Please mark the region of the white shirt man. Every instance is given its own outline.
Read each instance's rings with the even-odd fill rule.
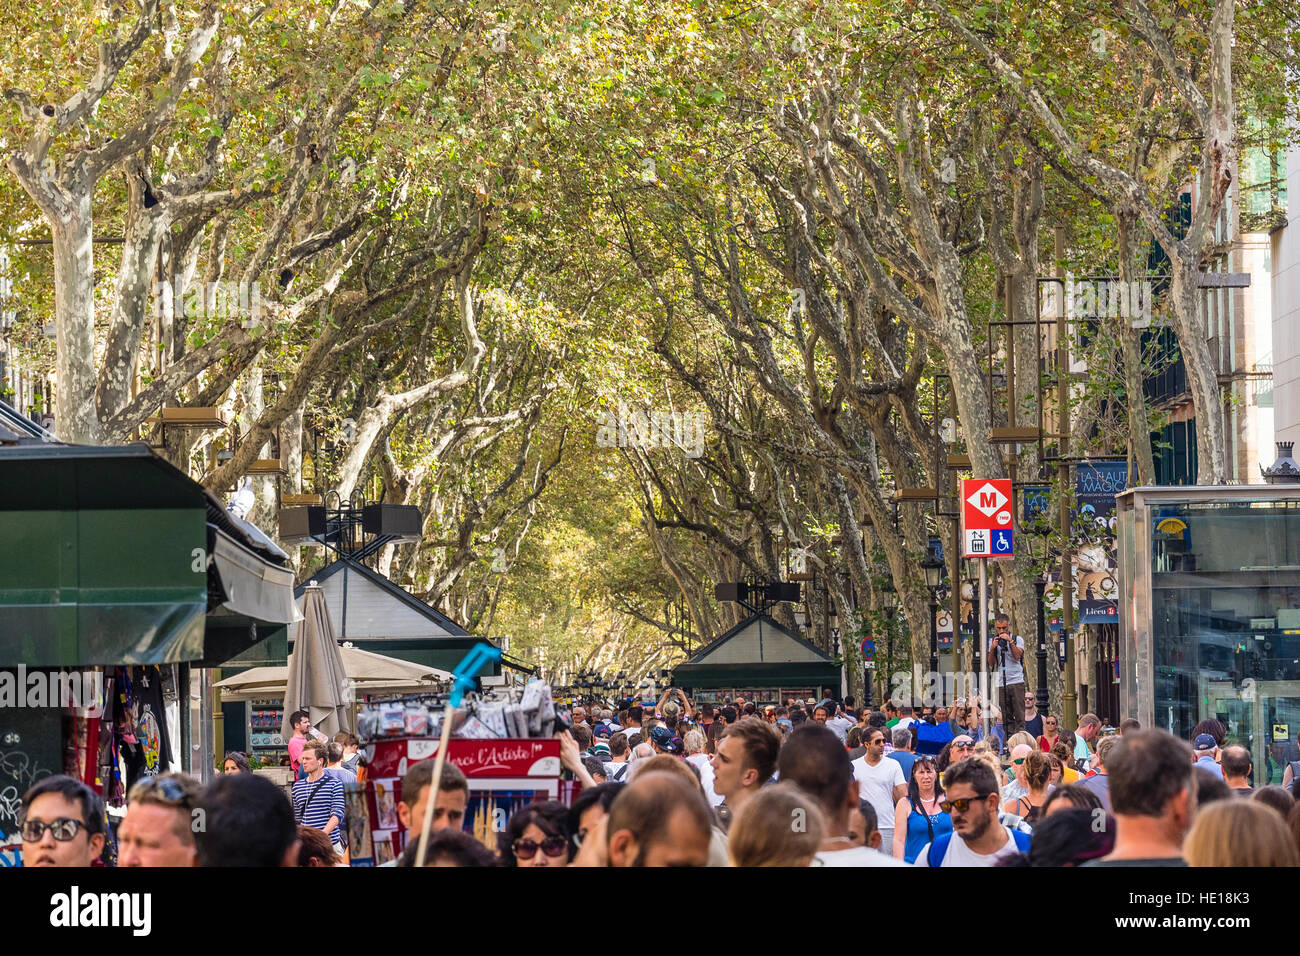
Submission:
[[[966,867],[981,866],[995,866],[999,860],[1021,851],[1011,830],[999,823],[998,814],[999,795],[996,778],[991,767],[981,761],[963,761],[958,775],[947,780],[946,798],[942,806],[950,810],[953,832],[934,841],[941,844],[942,856],[931,859],[935,844],[926,844],[916,858],[916,866]]]
[[[908,791],[901,766],[897,761],[885,758],[885,733],[882,728],[872,727],[864,733],[865,754],[852,762],[853,774],[859,785],[861,799],[868,801],[876,811],[878,829],[882,839],[881,844],[885,853],[892,853],[894,833],[894,809],[897,803]]]

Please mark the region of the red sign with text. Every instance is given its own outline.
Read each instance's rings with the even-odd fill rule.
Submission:
[[[1010,557],[1014,550],[1012,526],[1013,498],[1011,479],[963,479],[961,485],[964,557]]]
[[[561,769],[559,740],[553,739],[535,739],[512,738],[495,740],[453,739],[449,741],[448,760],[462,770],[468,778],[499,778],[558,777]],[[403,737],[390,740],[378,739],[373,742],[374,753],[368,764],[368,776],[372,779],[402,776],[411,764],[436,757],[439,741],[437,737]]]

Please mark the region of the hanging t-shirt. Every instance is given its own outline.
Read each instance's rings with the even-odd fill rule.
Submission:
[[[166,716],[166,707],[164,697],[164,683],[159,667],[144,667],[135,687],[139,703],[137,722],[137,733],[144,748],[144,761],[146,773],[167,773],[171,768],[170,756],[172,752]]]

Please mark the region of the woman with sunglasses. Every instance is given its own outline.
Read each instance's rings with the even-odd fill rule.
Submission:
[[[907,794],[896,804],[893,856],[904,859],[908,864],[913,864],[924,845],[933,842],[936,836],[952,832],[951,816],[940,808],[940,804],[945,797],[934,757],[920,756],[913,763]],[[900,827],[896,822],[906,820],[906,826]]]
[[[1041,750],[1046,753],[1050,753],[1053,747],[1059,738],[1058,726],[1059,720],[1056,716],[1050,715],[1044,715],[1043,720],[1044,734],[1038,738],[1038,745]]]
[[[559,801],[541,801],[526,806],[513,815],[499,838],[498,849],[502,865],[509,867],[566,867],[574,852],[568,820],[568,809]]]

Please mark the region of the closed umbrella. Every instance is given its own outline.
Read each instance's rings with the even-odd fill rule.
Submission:
[[[313,727],[328,736],[354,730],[347,676],[324,596],[319,586],[313,582],[304,589],[303,614],[293,652],[289,657],[288,679],[284,701],[285,723],[282,731],[286,740],[294,734],[289,717],[297,710],[308,711]]]

